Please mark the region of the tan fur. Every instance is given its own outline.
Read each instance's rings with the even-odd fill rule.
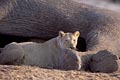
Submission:
[[[43,67],[52,68],[52,66],[54,66],[58,62],[60,54],[62,54],[62,50],[65,49],[67,49],[76,48],[77,42],[78,37],[79,37],[80,34],[77,30],[76,32],[72,34],[73,33],[65,33],[62,31],[60,31],[59,34],[59,36],[50,40],[45,42],[46,43],[40,43],[30,42],[18,43],[14,42],[7,45],[5,47],[0,55],[0,63],[3,64],[9,63],[14,64],[18,64],[33,65]]]

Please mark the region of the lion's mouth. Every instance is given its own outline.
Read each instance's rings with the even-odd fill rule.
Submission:
[[[70,47],[70,49],[78,50],[76,48],[76,47]]]

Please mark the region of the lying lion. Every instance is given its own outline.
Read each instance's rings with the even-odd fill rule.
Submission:
[[[59,36],[43,43],[27,42],[22,43],[18,43],[14,42],[9,44],[4,47],[0,55],[0,64],[5,64],[22,65],[20,64],[28,65],[32,65],[47,68],[51,68],[68,69],[80,69],[81,67],[80,63],[80,59],[78,55],[71,50],[71,49],[75,49],[77,44],[78,36],[79,38],[80,33],[77,31],[73,33],[64,33],[63,31],[59,31]]]

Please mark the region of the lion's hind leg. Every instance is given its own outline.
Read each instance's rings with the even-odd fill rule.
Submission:
[[[23,63],[24,59],[24,54],[25,54],[23,49],[18,43],[12,42],[14,43],[11,43],[5,46],[0,54],[0,64],[5,64],[14,65],[18,65]]]

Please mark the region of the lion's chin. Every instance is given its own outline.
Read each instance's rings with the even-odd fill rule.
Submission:
[[[68,49],[77,50],[77,48],[75,47],[71,47]]]

